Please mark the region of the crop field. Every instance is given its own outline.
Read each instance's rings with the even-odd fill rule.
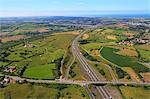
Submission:
[[[118,53],[118,49],[111,48],[107,47],[105,47],[100,51],[102,52],[100,52],[103,57],[113,63],[121,67],[131,67],[136,73],[143,72],[148,72],[149,70],[149,69],[145,67],[145,66],[141,64],[134,58],[128,56],[124,56],[116,54],[117,51]]]
[[[60,72],[60,68],[58,65],[63,57],[63,56],[70,45],[72,41],[75,37],[75,35],[67,34],[61,34],[57,35],[53,34],[54,35],[30,42],[26,41],[24,41],[24,43],[13,47],[7,50],[4,49],[0,52],[4,54],[6,60],[9,60],[6,62],[0,62],[1,65],[6,66],[15,66],[17,67],[17,71],[23,66],[27,66],[27,68],[23,74],[23,77],[29,78],[42,79],[52,79],[56,78],[56,74],[58,79],[58,73]],[[58,59],[59,61],[59,62],[57,61]]]
[[[67,85],[51,84],[47,85],[31,84],[33,85],[29,84],[20,84],[22,85],[16,84],[11,84],[7,86],[8,87],[2,88],[0,90],[0,98],[3,99],[10,99],[8,98],[17,99],[28,99],[28,98],[32,99],[36,99],[40,98],[45,99],[58,99],[56,98],[66,99],[70,98],[73,99],[88,99],[88,96],[84,89],[82,87],[75,85]]]

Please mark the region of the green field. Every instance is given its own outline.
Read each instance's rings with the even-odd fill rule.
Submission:
[[[89,44],[85,44],[81,46],[87,50],[95,49],[99,49],[101,47],[97,45],[99,44],[93,43],[87,43]]]
[[[139,52],[139,56],[142,60],[146,62],[150,62],[150,51],[139,49],[136,50]]]
[[[27,68],[23,76],[27,78],[46,79],[51,79],[59,76],[60,74],[58,69],[60,69],[60,66],[58,66],[58,63],[54,63],[55,61],[60,60],[59,63],[60,63],[61,59],[64,55],[66,50],[68,50],[68,48],[75,37],[74,35],[61,34],[59,35],[50,35],[52,36],[42,38],[38,40],[36,40],[29,42],[25,45],[26,44],[21,44],[10,48],[1,50],[1,52],[5,58],[3,58],[10,61],[4,62],[0,62],[0,65],[6,66],[12,66],[12,65],[17,67],[17,71],[23,66],[27,66]],[[32,74],[33,72],[37,72],[36,73]],[[16,74],[17,76],[17,73]]]
[[[38,79],[54,79],[53,70],[54,68],[55,70],[55,64],[47,64],[49,65],[45,65],[37,67],[33,67],[26,69],[26,71],[24,73],[23,77],[31,78]]]
[[[134,58],[128,56],[124,56],[116,54],[116,53],[118,50],[119,49],[115,49],[107,47],[103,47],[103,48],[100,53],[101,53],[102,56],[109,61],[121,67],[130,67],[134,70],[135,70],[136,73],[143,72],[147,72],[150,70],[138,62],[138,60]]]
[[[88,99],[88,95],[87,94],[83,88],[77,85],[65,85],[59,84],[61,85],[55,84],[51,84],[47,85],[43,84],[39,85],[40,84],[20,84],[22,85],[16,84],[11,84],[7,86],[8,87],[2,88],[0,90],[0,99],[59,99],[57,98],[62,99],[70,99],[68,98],[75,99]]]

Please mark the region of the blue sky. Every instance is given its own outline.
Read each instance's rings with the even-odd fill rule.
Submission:
[[[0,0],[0,16],[54,16],[61,15],[59,16],[76,15],[84,15],[109,14],[134,13],[145,13],[150,12],[150,0]]]

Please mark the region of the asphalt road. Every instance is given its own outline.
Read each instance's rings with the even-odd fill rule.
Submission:
[[[84,69],[85,70],[92,81],[96,82],[100,81],[98,77],[95,73],[91,67],[86,61],[84,57],[81,53],[78,47],[78,39],[86,32],[81,33],[78,37],[75,37],[77,38],[73,41],[72,46],[72,51],[74,54],[74,56],[75,54],[77,58]],[[106,87],[103,87],[99,86],[101,87],[96,87],[96,88],[98,92],[102,98],[103,99],[111,99],[111,97],[108,92],[105,88]]]
[[[23,78],[12,76],[8,76],[16,80],[27,80],[25,81],[32,83],[30,82],[39,83],[53,83],[68,84],[77,84],[83,86],[85,90],[86,90],[89,95],[91,99],[95,99],[95,98],[91,91],[88,87],[88,84],[103,84],[101,85],[105,84],[120,85],[120,84],[125,85],[150,85],[150,83],[145,83],[147,82],[143,83],[129,82],[122,82],[116,81],[116,80],[112,82],[108,81],[100,81],[99,79],[92,68],[91,67],[87,62],[83,55],[81,54],[79,49],[78,46],[78,40],[82,35],[83,33],[84,35],[84,32],[76,38],[75,39],[72,44],[72,50],[73,54],[77,57],[83,68],[87,73],[89,77],[92,80],[90,81],[81,81],[65,80],[59,80],[61,79],[57,80],[36,80]],[[102,99],[110,99],[111,96],[109,94],[105,87],[99,86],[95,88],[97,89],[97,91],[102,97]]]
[[[61,79],[55,80],[36,80],[30,79],[22,78],[15,76],[7,76],[15,80],[26,80],[28,82],[33,83],[31,82],[36,83],[51,83],[66,84],[76,84],[80,85],[85,86],[86,83],[86,85],[91,84],[100,84],[104,85],[105,84],[120,85],[120,84],[125,85],[142,85],[140,86],[146,85],[150,85],[150,83],[145,83],[147,82],[143,83],[129,82],[118,82],[114,83],[109,81],[96,81],[98,82],[92,81],[83,81],[69,80],[59,80]]]

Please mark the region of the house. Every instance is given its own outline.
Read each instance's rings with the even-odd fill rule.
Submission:
[[[9,72],[12,72],[10,73],[15,72],[16,72],[16,67],[14,66],[9,66]]]
[[[120,44],[124,45],[133,46],[133,43],[130,41],[122,41],[118,43],[118,44],[122,45]]]
[[[144,39],[136,38],[134,41],[135,43],[144,44],[148,43],[148,39]]]
[[[16,72],[16,66],[11,66],[7,67],[4,71],[6,72],[10,72],[11,73]]]

